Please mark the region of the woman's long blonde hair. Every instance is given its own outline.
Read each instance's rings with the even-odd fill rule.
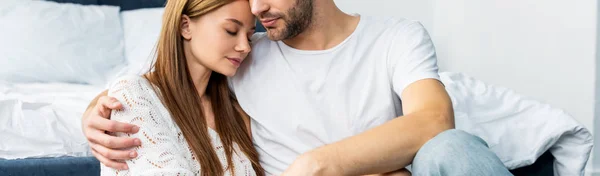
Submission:
[[[207,176],[219,176],[224,174],[225,170],[234,171],[232,161],[233,143],[237,143],[242,152],[249,158],[257,175],[262,176],[264,172],[263,168],[259,165],[258,154],[254,148],[243,117],[246,116],[229,90],[226,76],[215,72],[211,74],[205,94],[210,100],[214,114],[216,129],[219,135],[226,153],[228,168],[223,168],[214,148],[211,143],[211,139],[208,133],[208,128],[199,95],[190,76],[190,71],[187,65],[187,59],[184,54],[183,39],[180,32],[182,15],[186,15],[193,19],[208,13],[236,0],[168,0],[164,11],[162,28],[156,51],[156,61],[153,66],[154,70],[146,75],[147,79],[158,88],[162,102],[168,110],[173,119],[179,127],[201,167],[201,174]]]

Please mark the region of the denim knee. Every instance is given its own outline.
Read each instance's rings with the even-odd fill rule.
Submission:
[[[510,174],[498,157],[489,149],[485,141],[478,137],[461,130],[452,129],[442,132],[424,144],[417,153],[413,161],[412,170],[415,175],[510,175]]]

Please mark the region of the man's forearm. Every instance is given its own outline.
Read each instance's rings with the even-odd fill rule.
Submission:
[[[426,142],[440,133],[446,130],[454,128],[453,112],[450,109],[449,112],[417,112],[400,117],[358,135],[350,137],[341,141],[321,147],[310,152],[309,153],[320,165],[331,172],[325,171],[325,173],[331,173],[337,175],[360,175],[389,172],[403,168],[410,164],[418,151]]]

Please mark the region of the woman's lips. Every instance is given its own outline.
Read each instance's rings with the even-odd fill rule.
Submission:
[[[234,66],[239,67],[241,65],[241,61],[243,61],[239,58],[227,58]]]

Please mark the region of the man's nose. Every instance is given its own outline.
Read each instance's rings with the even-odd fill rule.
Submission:
[[[253,14],[258,17],[261,14],[269,9],[269,7],[265,2],[265,0],[250,0],[251,11],[252,13]]]

